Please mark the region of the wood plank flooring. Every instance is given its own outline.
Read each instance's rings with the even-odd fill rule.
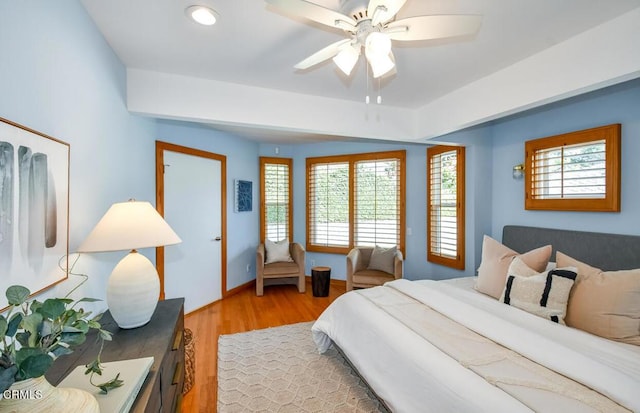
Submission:
[[[313,297],[311,285],[308,279],[306,293],[300,294],[294,285],[273,286],[265,287],[264,296],[258,298],[255,294],[255,288],[247,288],[232,296],[226,298],[185,316],[185,327],[192,330],[195,342],[196,361],[194,386],[183,398],[182,411],[188,413],[194,412],[201,413],[215,412],[217,403],[217,349],[218,335],[229,334],[307,321],[315,320],[329,304],[345,291],[345,283],[332,280],[329,297]]]

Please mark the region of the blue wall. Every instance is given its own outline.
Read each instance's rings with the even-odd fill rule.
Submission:
[[[640,235],[640,193],[638,186],[640,175],[640,99],[640,80],[634,80],[537,109],[525,114],[497,122],[492,128],[493,142],[493,199],[492,234],[499,239],[504,224],[516,224],[545,227]],[[614,123],[622,123],[622,160],[621,213],[562,212],[550,211],[525,211],[524,206],[524,181],[511,179],[512,166],[524,161],[524,141]]]
[[[79,2],[65,0],[52,2],[40,1],[35,8],[33,2],[13,1],[0,2],[0,116],[64,141],[70,144],[70,251],[74,251],[112,203],[134,198],[154,202],[154,151],[155,121],[130,115],[125,106],[125,69],[99,32]],[[82,255],[75,270],[90,275],[90,280],[77,295],[105,298],[107,276],[124,253]],[[78,282],[72,278],[44,294],[62,296]],[[102,302],[94,306],[101,309],[107,306]],[[145,254],[153,256],[154,251],[142,250]]]

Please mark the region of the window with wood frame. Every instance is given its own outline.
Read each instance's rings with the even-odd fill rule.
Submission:
[[[465,261],[465,147],[449,146],[435,146],[427,149],[427,261],[458,269],[464,269]]]
[[[307,158],[307,251],[347,254],[354,246],[373,246],[390,247],[395,245],[404,253],[405,201],[405,170],[406,150],[385,152]]]
[[[620,211],[620,152],[621,128],[618,123],[606,126],[528,141],[525,144],[525,208],[529,210],[603,211],[615,212]]]
[[[293,243],[293,208],[292,185],[292,159],[288,158],[282,158],[260,157],[260,176],[261,184],[260,188],[261,216],[261,242],[264,243],[266,239],[273,241],[278,241],[287,238]]]

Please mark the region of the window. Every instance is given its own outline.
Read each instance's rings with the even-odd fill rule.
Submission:
[[[293,242],[293,229],[292,220],[293,216],[292,193],[292,160],[287,158],[278,158],[260,157],[261,189],[261,242],[264,243],[265,239],[277,241],[287,238]]]
[[[464,209],[465,199],[465,147],[436,146],[427,148],[427,261],[459,269],[464,269],[465,261],[464,247],[465,243],[464,229],[465,215]]]
[[[377,245],[385,247],[398,246],[400,250],[404,251],[404,219],[405,151],[386,152],[336,156],[307,159],[307,251],[338,253],[346,253],[355,246],[372,246]]]
[[[620,211],[620,124],[616,124],[529,141],[525,142],[525,208],[531,210],[611,211]]]

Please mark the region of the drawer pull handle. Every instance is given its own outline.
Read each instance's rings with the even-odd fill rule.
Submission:
[[[183,364],[182,362],[178,362],[176,365],[172,381],[172,385],[178,384],[179,383],[182,376]]]
[[[183,331],[178,331],[177,333],[176,331],[176,336],[174,338],[172,349],[172,351],[178,350],[182,341],[183,337]]]

